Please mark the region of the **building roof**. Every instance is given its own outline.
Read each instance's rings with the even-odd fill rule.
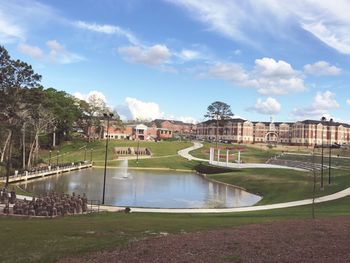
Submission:
[[[350,128],[350,124],[338,122],[334,122],[326,121],[324,123],[325,125],[336,126],[343,126],[349,128]],[[304,120],[302,121],[298,121],[299,123],[308,124],[318,124],[323,122],[320,120]],[[235,119],[228,119],[223,121],[226,123],[230,122],[233,123],[249,121],[239,118]],[[298,122],[273,122],[276,126],[283,125],[281,124],[286,124],[291,125],[296,123]],[[200,124],[210,125],[211,124],[216,123],[216,120],[209,120],[199,123]],[[270,125],[271,123],[272,122],[254,121],[250,121],[255,125],[261,123],[265,125]]]
[[[194,125],[191,123],[187,123],[180,121],[176,120],[162,119],[156,119],[151,122],[155,123],[157,125],[162,123],[163,122],[167,121],[173,124],[178,125]]]

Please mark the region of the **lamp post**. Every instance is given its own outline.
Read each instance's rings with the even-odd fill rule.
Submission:
[[[57,151],[56,160],[56,166],[58,166],[59,156],[59,150]]]
[[[331,182],[331,159],[332,143],[332,137],[331,124],[333,123],[333,119],[331,118],[329,121],[329,132],[330,138],[329,153],[329,170],[328,183],[330,186]]]
[[[103,113],[104,117],[107,118],[107,123],[106,140],[105,158],[104,173],[103,187],[102,204],[106,203],[105,202],[105,192],[106,178],[107,160],[108,150],[109,134],[108,135],[109,129],[109,122],[111,117],[113,117],[113,113],[108,113],[110,114]]]
[[[316,183],[316,175],[315,158],[315,151],[316,145],[314,145],[313,150],[313,155],[312,159],[313,163],[313,190],[312,207],[312,218],[315,219],[315,199]]]
[[[137,151],[137,157],[136,162],[138,168],[139,153],[139,139],[138,137]]]
[[[52,152],[53,151],[49,150],[49,166],[51,166],[51,158]]]
[[[85,146],[84,155],[84,164],[86,162],[87,148],[87,146]]]
[[[322,128],[322,141],[321,158],[321,185],[320,187],[322,191],[323,189],[323,173],[324,167],[323,169],[324,165],[324,157],[323,159],[324,155],[323,156],[324,152],[324,125],[323,125],[326,120],[326,118],[324,117],[321,118]]]

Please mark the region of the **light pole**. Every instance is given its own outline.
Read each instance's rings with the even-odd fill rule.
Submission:
[[[102,206],[105,202],[105,192],[106,178],[107,160],[108,150],[109,134],[108,135],[109,129],[109,122],[111,117],[113,117],[113,113],[108,113],[110,114],[103,113],[104,117],[107,118],[107,123],[106,140],[105,158],[104,172],[103,189],[102,202]]]
[[[53,151],[49,150],[49,166],[51,166],[51,158],[52,152]]]
[[[329,130],[330,139],[329,152],[329,170],[328,183],[330,186],[331,182],[331,158],[332,142],[332,137],[331,124],[333,123],[333,119],[331,118],[329,121],[329,126],[328,124]]]
[[[138,137],[137,151],[137,157],[136,162],[138,168],[139,153],[139,139]]]
[[[321,119],[322,127],[322,141],[321,158],[321,185],[320,187],[322,191],[324,187],[323,186],[323,173],[324,167],[323,169],[324,165],[324,157],[323,159],[324,155],[323,156],[324,152],[324,122],[326,121],[326,117],[322,117]]]
[[[316,175],[315,158],[315,151],[316,145],[314,145],[313,151],[313,155],[312,159],[313,163],[313,190],[312,207],[312,218],[315,219],[315,199],[316,183]]]
[[[59,150],[57,151],[56,160],[56,166],[58,166],[59,156]]]
[[[87,146],[85,146],[84,155],[84,164],[86,162],[87,148]]]

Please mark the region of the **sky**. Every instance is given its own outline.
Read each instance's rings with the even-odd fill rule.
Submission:
[[[28,0],[0,0],[0,42],[9,52],[12,58],[20,59],[32,65],[35,71],[43,76],[42,83],[46,88],[50,87],[67,92],[82,99],[87,99],[93,95],[101,97],[125,119],[147,119],[163,118],[194,122],[203,121],[208,106],[216,100],[229,104],[235,116],[254,121],[290,121],[309,119],[319,119],[323,116],[339,121],[350,123],[350,1],[344,0],[195,0],[64,0],[60,1]]]

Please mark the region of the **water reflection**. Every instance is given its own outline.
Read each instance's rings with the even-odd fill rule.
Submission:
[[[127,178],[120,169],[107,169],[106,196],[106,204],[122,206],[145,207],[176,208],[211,208],[251,206],[260,200],[260,197],[249,193],[240,189],[222,184],[211,182],[195,174],[175,172],[155,171],[137,171],[129,170]],[[61,175],[57,175],[24,183],[21,186],[29,191],[39,194],[51,191],[81,194],[86,193],[89,199],[94,200],[100,200],[102,196],[103,170],[94,168],[86,170],[77,171]]]

